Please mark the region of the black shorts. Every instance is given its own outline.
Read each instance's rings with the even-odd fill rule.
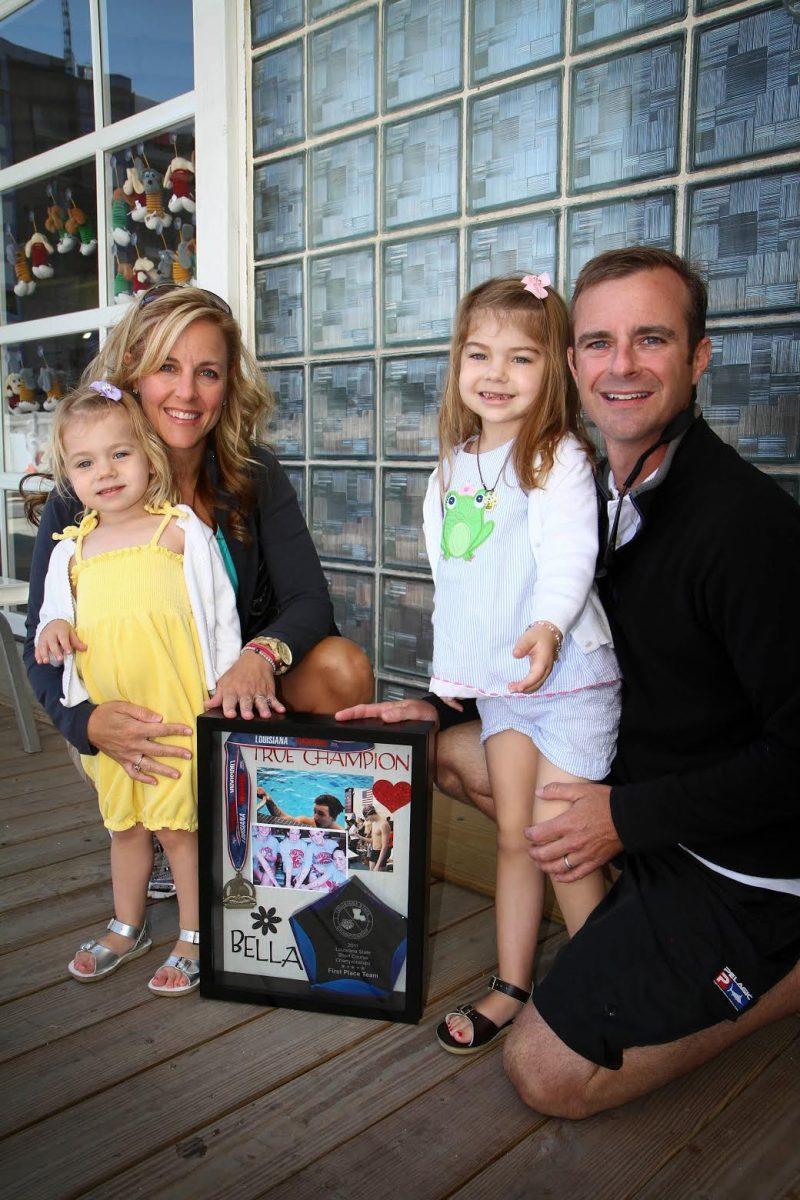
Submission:
[[[622,875],[571,942],[563,948],[547,977],[531,997],[539,1013],[562,1041],[581,1056],[603,1067],[619,1069],[624,1049],[670,1042],[725,1020],[735,1020],[791,970],[800,958],[800,901],[798,897],[739,884],[704,867],[686,852],[676,848],[657,854],[622,856]]]

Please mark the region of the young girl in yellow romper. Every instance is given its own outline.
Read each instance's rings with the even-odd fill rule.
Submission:
[[[234,592],[213,533],[186,505],[173,505],[171,475],[164,449],[133,398],[110,383],[97,380],[61,400],[54,421],[51,450],[55,483],[63,492],[70,486],[84,506],[83,520],[53,537],[59,542],[50,559],[36,640],[36,661],[64,664],[62,703],[123,701],[174,714],[185,726],[185,738],[169,739],[195,748],[195,719],[218,680],[240,654],[240,632]],[[96,785],[103,822],[112,833],[111,864],[115,914],[102,938],[84,942],[67,968],[76,980],[89,983],[108,976],[126,961],[144,954],[151,946],[145,914],[146,893],[152,862],[152,832],[156,832],[168,855],[176,887],[181,929],[173,952],[149,982],[150,991],[173,997],[193,990],[199,984],[198,944],[197,807],[196,754],[182,763],[179,778],[142,777],[140,760],[123,766],[108,755],[81,756],[84,768]]]

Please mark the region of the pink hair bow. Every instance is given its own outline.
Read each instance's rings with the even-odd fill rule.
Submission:
[[[521,281],[524,288],[536,297],[542,300],[546,299],[547,295],[547,287],[552,285],[551,279],[547,271],[540,274],[530,274],[523,277]]]
[[[93,381],[88,385],[90,388],[108,399],[118,402],[122,399],[122,392],[117,386],[107,381]]]

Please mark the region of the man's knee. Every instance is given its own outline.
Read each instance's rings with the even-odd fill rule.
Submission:
[[[544,1115],[575,1120],[584,1119],[598,1110],[590,1095],[589,1084],[599,1068],[569,1049],[548,1026],[532,1005],[527,1005],[516,1021],[506,1041],[503,1059],[504,1069],[521,1100],[532,1109]]]
[[[438,735],[436,753],[436,783],[441,791],[457,800],[474,805],[494,820],[494,808],[483,749],[480,743],[480,725],[474,721],[466,724],[454,727]]]

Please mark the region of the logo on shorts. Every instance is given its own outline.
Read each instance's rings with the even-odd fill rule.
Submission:
[[[753,995],[738,979],[734,972],[727,965],[718,973],[713,982],[725,996],[738,1013],[753,1001]]]

